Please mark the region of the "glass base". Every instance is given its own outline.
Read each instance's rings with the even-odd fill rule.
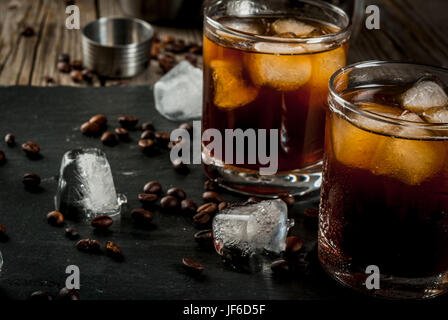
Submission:
[[[396,299],[427,299],[436,297],[448,291],[448,272],[443,273],[428,277],[414,278],[407,278],[380,274],[379,289],[368,289],[365,284],[368,275],[360,267],[357,273],[353,270],[357,269],[348,261],[339,256],[334,254],[323,248],[322,244],[319,242],[319,260],[324,270],[332,277],[340,283],[347,287],[354,289],[365,294],[374,296],[379,298]]]
[[[283,173],[281,172],[272,176],[266,176],[260,175],[258,171],[251,170],[230,166],[226,166],[219,163],[207,164],[204,161],[203,166],[208,177],[221,185],[225,189],[238,193],[250,196],[255,196],[267,198],[276,198],[282,195],[288,194],[301,197],[308,195],[313,195],[320,191],[322,179],[322,161],[307,168]]]

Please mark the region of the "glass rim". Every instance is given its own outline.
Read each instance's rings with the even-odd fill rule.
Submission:
[[[250,41],[270,43],[295,44],[310,44],[342,41],[350,38],[351,34],[351,27],[352,25],[351,20],[347,13],[342,9],[332,4],[318,0],[298,0],[301,2],[332,10],[345,19],[345,26],[336,32],[325,35],[315,37],[293,38],[284,38],[269,36],[255,35],[240,31],[227,27],[208,15],[209,11],[215,6],[226,0],[212,0],[204,7],[204,17],[205,21],[218,30],[228,35]],[[246,16],[238,16],[242,18]]]
[[[363,117],[390,125],[419,129],[440,130],[448,130],[448,123],[424,123],[399,119],[396,118],[378,114],[370,111],[361,109],[360,107],[343,98],[339,93],[335,87],[335,83],[339,78],[353,70],[357,69],[361,69],[369,67],[382,67],[390,65],[393,65],[415,67],[421,67],[429,70],[442,71],[448,74],[448,68],[441,67],[424,64],[398,61],[389,61],[372,60],[368,61],[360,62],[346,66],[340,69],[333,74],[329,81],[329,98],[331,98],[344,109]],[[335,111],[329,102],[331,112]]]

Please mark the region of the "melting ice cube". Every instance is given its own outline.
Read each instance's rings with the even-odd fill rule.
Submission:
[[[402,104],[403,108],[416,113],[420,113],[430,108],[438,107],[442,107],[448,105],[448,97],[446,93],[442,87],[436,81],[428,80],[424,80],[419,81],[411,88],[404,93],[402,97]]]
[[[238,206],[235,206],[223,211],[214,218],[213,223],[213,232],[217,251],[222,255],[223,249],[236,250],[242,254],[249,256],[264,250],[275,253],[279,253],[285,250],[287,233],[290,225],[287,216],[287,207],[283,200],[267,200],[258,203]]]
[[[182,121],[194,119],[200,119],[202,115],[203,77],[202,71],[198,68],[193,67],[188,61],[183,61],[160,79],[154,86],[154,92],[156,109],[165,117],[174,121]]]
[[[448,108],[446,107],[440,107],[436,108],[432,108],[425,111],[422,115],[425,119],[426,120],[431,123],[448,123]]]
[[[57,193],[55,198],[56,210],[57,210],[70,217],[78,219],[82,218],[91,219],[98,215],[106,214],[112,216],[120,214],[122,204],[126,203],[126,198],[122,195],[117,195],[110,166],[105,154],[100,149],[79,149],[67,152],[63,157],[61,167]]]
[[[271,26],[272,30],[278,35],[289,33],[293,33],[298,37],[303,37],[308,35],[312,33],[315,29],[315,27],[304,23],[295,19],[279,19],[274,22]]]

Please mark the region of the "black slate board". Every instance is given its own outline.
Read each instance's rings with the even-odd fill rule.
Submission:
[[[136,196],[148,180],[159,180],[165,188],[177,186],[185,189],[189,198],[199,203],[205,179],[201,166],[190,166],[190,175],[180,175],[171,168],[168,151],[152,157],[143,155],[136,144],[140,132],[133,132],[131,143],[121,143],[113,148],[103,146],[99,139],[84,137],[78,127],[94,114],[103,113],[109,117],[109,129],[117,126],[117,116],[125,114],[135,115],[143,121],[153,120],[158,130],[170,131],[178,125],[162,118],[154,108],[152,90],[147,87],[71,88],[65,87],[47,88],[9,87],[0,89],[1,137],[10,132],[15,134],[19,145],[25,141],[32,140],[40,143],[43,159],[31,161],[25,157],[19,146],[11,149],[1,140],[0,148],[5,151],[8,161],[0,170],[0,223],[7,227],[10,240],[0,244],[4,259],[4,265],[0,277],[0,298],[25,299],[31,292],[42,289],[55,294],[65,284],[65,266],[73,264],[79,266],[81,273],[81,287],[80,294],[82,299],[295,299],[303,300],[356,299],[364,297],[339,285],[317,267],[309,276],[292,280],[274,279],[270,269],[251,274],[239,273],[224,265],[216,253],[199,249],[192,236],[197,230],[192,224],[190,217],[154,212],[154,219],[157,229],[149,231],[135,229],[127,211],[123,213],[120,223],[113,226],[113,233],[108,236],[94,234],[90,226],[75,224],[82,237],[99,239],[103,244],[109,239],[119,243],[125,254],[126,262],[118,263],[105,256],[93,256],[76,251],[75,243],[65,238],[63,229],[49,226],[45,219],[47,212],[54,210],[53,198],[56,190],[60,162],[64,153],[71,149],[83,147],[98,147],[105,151],[110,162],[118,191],[127,194],[130,208],[141,207]],[[309,251],[315,244],[318,231],[305,225],[302,213],[305,208],[316,205],[316,200],[297,204],[290,211],[290,217],[295,219],[296,225],[290,232],[302,236]],[[42,177],[43,192],[36,194],[25,192],[21,181],[23,173],[34,172]],[[182,257],[189,257],[203,263],[207,267],[202,277],[194,278],[184,272],[181,263]],[[225,192],[224,197],[229,201],[242,199]]]

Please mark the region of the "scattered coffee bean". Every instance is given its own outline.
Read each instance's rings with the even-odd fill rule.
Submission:
[[[205,213],[209,215],[212,215],[216,213],[218,209],[218,205],[215,203],[212,202],[201,205],[197,210],[197,213]]]
[[[182,139],[180,138],[179,138],[175,141],[170,141],[168,144],[168,149],[171,150],[172,150],[177,144],[182,143]]]
[[[181,210],[186,213],[189,214],[191,214],[196,213],[197,209],[197,207],[196,203],[191,200],[186,199],[181,201]]]
[[[262,201],[262,199],[257,197],[250,197],[246,202],[247,204],[251,204],[258,203]]]
[[[82,70],[83,68],[83,62],[80,60],[73,60],[70,64],[71,68],[77,70]]]
[[[183,190],[179,188],[175,187],[173,188],[172,188],[167,191],[167,195],[170,195],[175,197],[180,200],[182,200],[186,199],[187,196],[184,190]]]
[[[189,53],[185,56],[185,60],[189,62],[195,67],[197,67],[198,58],[195,54]]]
[[[129,131],[127,129],[121,128],[116,128],[115,131],[115,133],[121,141],[126,142],[128,142],[130,140]]]
[[[25,153],[27,156],[32,158],[38,156],[40,151],[40,146],[36,143],[31,141],[25,142],[27,143],[22,144],[22,149]]]
[[[138,208],[139,209],[133,209],[131,212],[131,217],[134,221],[137,224],[142,225],[146,225],[150,223],[153,219],[153,217],[151,213],[147,210],[142,209]]]
[[[48,292],[39,290],[39,291],[34,292],[29,296],[29,300],[36,301],[49,301],[53,300],[53,298]]]
[[[195,242],[196,241],[201,247],[212,248],[213,246],[213,234],[212,230],[202,230],[198,232],[194,235]]]
[[[33,28],[29,26],[26,26],[22,32],[22,35],[25,37],[31,37],[35,35],[35,32]]]
[[[83,80],[83,76],[81,72],[78,70],[72,70],[70,73],[70,78],[71,78],[73,82],[78,83],[79,83]]]
[[[179,209],[180,205],[180,204],[179,200],[175,197],[170,195],[163,197],[160,202],[160,207],[164,210],[173,212]]]
[[[106,215],[98,215],[100,216],[96,216],[91,222],[91,226],[95,228],[96,229],[101,229],[103,230],[108,228],[114,224],[113,220],[110,216]]]
[[[296,236],[288,236],[286,240],[286,252],[290,254],[292,254],[296,253],[302,249],[303,245],[303,240]]]
[[[82,76],[84,80],[88,83],[92,83],[93,81],[94,75],[91,70],[87,69],[83,69],[81,73],[82,73]]]
[[[2,165],[6,163],[6,157],[5,153],[1,150],[0,151],[0,165]]]
[[[118,144],[118,139],[117,135],[111,132],[106,132],[102,134],[101,141],[104,145],[112,147]]]
[[[169,133],[157,131],[156,133],[155,131],[155,142],[161,147],[162,147],[166,148],[168,144],[170,141],[170,135]]]
[[[71,240],[76,240],[80,238],[79,234],[76,229],[70,227],[65,229],[65,234],[67,238]]]
[[[80,300],[78,291],[75,289],[69,289],[65,287],[59,291],[58,298],[63,301],[71,301]]]
[[[100,253],[101,251],[101,245],[99,241],[91,239],[80,239],[76,245],[77,249],[82,252],[89,253]]]
[[[150,181],[145,185],[143,189],[144,193],[150,193],[160,195],[162,192],[162,186],[159,182],[155,181]]]
[[[146,122],[141,125],[141,130],[144,131],[148,130],[153,131],[155,131],[155,128],[152,122]]]
[[[6,227],[4,225],[0,224],[0,241],[5,241],[9,238],[8,237],[6,233]]]
[[[83,134],[87,136],[99,136],[100,132],[101,134],[101,130],[100,126],[97,123],[93,122],[85,122],[81,127],[80,129]]]
[[[211,217],[210,214],[208,214],[206,210],[201,210],[203,211],[200,211],[194,215],[193,220],[193,222],[200,225],[204,225],[210,222]]]
[[[307,218],[316,219],[317,219],[319,214],[319,210],[315,208],[308,208],[306,209],[305,209],[304,213]]]
[[[191,123],[184,123],[179,126],[179,129],[182,129],[188,131],[191,135],[193,132],[193,124]]]
[[[218,204],[224,201],[222,197],[217,192],[213,191],[207,191],[203,193],[202,197],[205,202],[213,202]]]
[[[155,138],[155,133],[151,130],[146,130],[141,134],[140,139],[146,140],[144,139],[149,139],[154,140]]]
[[[203,47],[200,45],[194,44],[190,46],[189,52],[191,53],[199,55],[202,54],[203,50]]]
[[[159,66],[165,74],[171,70],[176,66],[177,62],[176,57],[171,53],[167,52],[162,54],[161,53],[158,57],[158,60]]]
[[[106,255],[119,262],[123,261],[124,259],[124,257],[121,249],[115,242],[111,241],[107,241],[105,248]]]
[[[171,43],[172,43],[176,40],[175,37],[174,37],[170,35],[167,35],[162,39],[162,43],[166,44]]]
[[[47,214],[47,220],[49,224],[60,227],[64,225],[64,217],[61,212],[57,211],[52,211]]]
[[[49,76],[45,76],[44,79],[45,83],[50,85],[51,84],[55,83],[55,82],[54,78]]]
[[[182,261],[182,263],[187,270],[191,272],[198,273],[202,273],[204,270],[205,269],[203,265],[201,264],[200,263],[188,258],[183,258]]]
[[[120,116],[118,119],[119,122],[122,127],[129,130],[134,130],[139,120],[135,117],[130,115],[123,115],[125,116]]]
[[[158,195],[156,194],[149,194],[143,193],[138,195],[138,200],[144,205],[153,205],[158,199]]]
[[[221,211],[225,209],[230,207],[231,205],[231,203],[229,202],[224,201],[220,203],[219,202],[218,209],[220,211]]]
[[[290,195],[285,195],[280,198],[286,203],[288,207],[292,207],[294,205],[295,201],[295,200],[294,196]]]
[[[71,70],[70,64],[66,62],[58,62],[57,67],[58,71],[64,73],[69,73]]]
[[[281,259],[281,260],[274,261],[271,265],[271,269],[274,274],[278,276],[286,276],[290,274],[291,272],[290,266],[286,260]]]
[[[206,180],[204,184],[204,190],[209,191],[216,191],[220,188],[219,187],[218,183],[212,180]]]
[[[25,174],[22,181],[25,187],[25,189],[31,190],[35,190],[39,187],[41,180],[41,178],[36,174],[32,173],[29,173]]]
[[[5,136],[5,143],[10,147],[14,147],[16,144],[15,140],[15,136],[12,134],[10,133]]]
[[[107,121],[108,123],[107,117],[101,114],[96,114],[98,115],[92,116],[89,120],[89,122],[94,123],[95,123],[101,127],[103,129],[105,129],[107,126]]]
[[[181,39],[177,39],[172,42],[166,44],[164,47],[166,51],[178,54],[183,53],[187,51],[187,47],[185,41]]]
[[[151,49],[150,58],[154,60],[156,60],[158,57],[160,53],[162,48],[162,44],[160,43],[153,43]]]
[[[189,169],[187,165],[180,159],[175,159],[172,164],[173,165],[173,169],[180,173],[185,174],[189,172]]]
[[[139,146],[142,151],[147,154],[153,153],[155,149],[154,141],[150,139],[140,139],[138,143]]]
[[[59,55],[58,58],[58,62],[64,62],[69,63],[70,61],[70,56],[67,54],[63,53]]]

